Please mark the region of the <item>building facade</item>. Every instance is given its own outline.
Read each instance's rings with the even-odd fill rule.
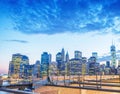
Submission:
[[[43,52],[43,54],[41,56],[41,76],[47,76],[48,75],[49,67],[50,59],[51,59],[48,53],[47,52]]]
[[[70,72],[68,74],[72,75],[76,75],[80,74],[78,75],[82,74],[82,60],[80,59],[72,58],[74,59],[70,59],[69,62],[68,71]]]
[[[111,67],[115,67],[116,68],[117,67],[116,60],[116,49],[115,45],[111,45],[110,49],[111,55]]]
[[[16,78],[20,78],[22,74],[21,72],[25,69],[20,67],[22,66],[20,65],[29,65],[29,58],[27,56],[19,54],[13,54],[12,57],[12,61],[10,61],[9,68],[9,74],[8,72],[9,76],[9,77]]]
[[[82,57],[82,52],[81,51],[77,51],[77,49],[74,53],[74,58],[77,59],[81,59]]]
[[[41,65],[40,67],[40,61],[38,59],[34,65],[33,74],[33,76],[36,78],[40,78],[40,69]]]
[[[99,63],[96,62],[96,57],[90,57],[88,61],[89,66],[88,70],[89,68],[89,75],[93,75],[98,74],[100,70],[100,66]]]

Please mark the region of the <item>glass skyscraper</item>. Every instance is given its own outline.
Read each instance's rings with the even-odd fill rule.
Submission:
[[[10,61],[9,68],[9,74],[8,72],[9,76],[9,77],[18,78],[20,78],[22,73],[21,72],[25,69],[21,68],[21,65],[29,65],[29,58],[27,56],[19,54],[13,54],[12,57],[12,61]]]
[[[112,44],[111,48],[110,46],[111,56],[111,67],[117,67],[116,60],[116,49],[115,45]]]
[[[77,59],[82,59],[82,52],[81,51],[77,51],[77,49],[74,53],[74,58]]]
[[[52,56],[48,56],[50,55],[46,52],[43,52],[42,56],[41,54],[41,72],[42,76],[47,75],[48,75],[49,68],[49,64],[51,59],[50,57]]]

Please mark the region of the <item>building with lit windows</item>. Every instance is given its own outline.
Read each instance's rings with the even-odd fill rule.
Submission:
[[[117,67],[116,60],[116,49],[115,45],[112,44],[110,48],[111,56],[111,67],[114,68],[115,67],[116,68]]]
[[[48,75],[49,68],[49,64],[51,59],[48,53],[47,52],[43,52],[43,54],[41,56],[41,76],[45,76]]]
[[[73,75],[83,74],[82,73],[82,60],[80,59],[72,58],[74,59],[70,59],[69,62],[69,68],[68,66],[69,70],[67,71],[71,72],[68,74]]]
[[[82,52],[81,51],[77,51],[77,49],[74,53],[74,58],[77,59],[81,59],[82,57]]]
[[[62,62],[66,61],[65,60],[65,51],[63,47],[61,52],[62,58]]]
[[[40,61],[38,59],[34,65],[33,73],[34,77],[39,78],[40,78]]]
[[[69,62],[69,55],[67,51],[65,59],[66,58],[65,62],[67,62],[65,63]]]
[[[59,72],[60,73],[63,69],[63,64],[62,57],[62,53],[60,52],[59,51],[56,55],[57,68],[57,69]]]
[[[96,52],[92,52],[92,57],[95,57],[96,58],[96,62],[98,58],[98,53]]]
[[[57,75],[57,62],[51,62],[49,66],[49,75],[54,76],[52,75]]]
[[[88,69],[89,75],[96,75],[94,74],[99,73],[100,69],[100,67],[99,63],[96,62],[96,57],[90,57],[88,61],[88,65],[90,65],[88,67],[89,71]]]
[[[20,72],[23,72],[24,69],[25,68],[20,66],[25,65],[29,65],[29,58],[27,56],[19,54],[13,54],[12,57],[12,61],[10,61],[9,68],[9,74],[8,72],[9,76],[9,77],[16,78],[20,78],[21,76],[22,75],[24,74]]]
[[[63,74],[61,73],[65,71],[66,61],[67,60],[68,62],[69,57],[68,53],[66,54],[67,58],[65,56],[65,52],[63,47],[62,51],[57,53],[56,56],[57,68],[59,72],[59,74]],[[65,59],[66,59],[66,60],[65,61]]]

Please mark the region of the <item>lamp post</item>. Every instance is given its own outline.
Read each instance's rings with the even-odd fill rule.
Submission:
[[[120,83],[120,66],[118,70],[119,78],[119,85]]]
[[[95,70],[96,78],[96,84],[98,90],[98,80],[97,69],[99,67],[95,66]]]
[[[79,87],[81,87],[80,84],[81,80],[80,82],[81,78],[80,80],[80,75],[81,73],[79,71]]]
[[[64,72],[64,87],[65,85],[65,70]]]
[[[57,71],[57,86],[58,84],[60,72],[59,68]]]
[[[70,73],[70,69],[69,72],[69,86],[70,84],[70,77],[71,79]]]
[[[102,88],[102,70],[100,70],[100,88]]]

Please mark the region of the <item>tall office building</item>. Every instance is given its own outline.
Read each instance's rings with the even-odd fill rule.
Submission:
[[[63,47],[61,52],[62,58],[62,62],[66,61],[65,60],[65,52]]]
[[[82,59],[82,52],[81,51],[77,51],[77,49],[74,53],[74,58],[77,59]]]
[[[88,71],[90,75],[95,75],[98,71],[99,73],[100,67],[99,63],[96,62],[96,58],[94,57],[90,57],[88,61],[89,67],[88,65],[89,70]]]
[[[52,54],[49,54],[49,63],[53,62],[52,61]]]
[[[69,74],[74,75],[78,75],[82,74],[82,61],[83,60],[74,58],[69,60],[68,70]]]
[[[11,60],[9,64],[8,76],[11,77],[14,73],[14,65]]]
[[[92,52],[92,57],[95,57],[97,61],[98,58],[98,56],[97,52]]]
[[[62,61],[63,63],[62,58],[62,53],[60,52],[59,51],[56,55],[57,68],[60,72],[62,69]]]
[[[23,70],[19,70],[21,69],[20,66],[21,65],[26,64],[24,65],[29,65],[29,58],[27,56],[19,54],[13,54],[12,56],[12,60],[9,65],[9,77],[18,78],[20,78],[21,73],[19,73]]]
[[[49,54],[47,52],[43,52],[43,54],[41,56],[41,75],[44,76],[48,75],[49,68],[50,58]]]
[[[116,68],[117,67],[116,60],[116,49],[115,45],[112,44],[110,48],[111,56],[111,67],[115,67]]]
[[[34,69],[33,73],[34,77],[39,78],[40,76],[40,61],[38,59],[34,65]]]
[[[105,71],[104,72],[104,74],[105,74],[109,75],[111,71],[110,62],[111,61],[106,61],[106,66],[104,67],[101,66],[101,72]]]
[[[109,68],[110,68],[110,61],[106,61],[106,67]]]
[[[67,51],[66,56],[66,60],[65,60],[68,64],[69,60],[69,55]]]
[[[65,52],[63,47],[62,50],[62,51],[57,53],[56,56],[57,68],[59,72],[59,73],[63,73],[61,72],[65,70]]]

